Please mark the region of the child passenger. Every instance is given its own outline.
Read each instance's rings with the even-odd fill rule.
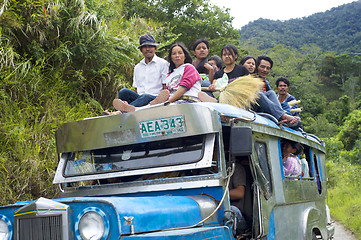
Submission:
[[[296,156],[301,153],[302,149],[302,145],[299,143],[294,142],[290,141],[284,141],[281,146],[284,175],[287,176],[294,176],[296,177],[301,175],[302,173],[301,160]]]
[[[178,103],[191,102],[195,102],[199,101],[198,94],[201,90],[201,78],[199,74],[195,68],[192,64],[192,59],[189,52],[186,48],[183,43],[177,43],[172,45],[169,51],[168,59],[170,63],[169,69],[169,73],[165,80],[166,87],[167,89],[161,91],[159,95],[152,101],[151,100],[150,105],[154,105],[168,101],[172,103],[174,102]],[[125,102],[120,99],[115,99],[113,102],[113,106],[118,110],[124,112],[131,112],[136,110],[137,108]]]

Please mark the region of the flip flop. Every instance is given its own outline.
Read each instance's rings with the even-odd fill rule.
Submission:
[[[137,108],[133,106],[127,103],[126,103],[120,99],[114,99],[113,101],[113,105],[116,110],[123,112],[134,112],[136,109]]]
[[[165,89],[161,91],[156,98],[149,103],[150,105],[154,105],[166,102],[169,98],[170,94],[168,90],[166,89]]]
[[[298,117],[294,117],[289,121],[287,122],[287,126],[291,128],[296,128],[300,127],[302,123],[300,118]]]

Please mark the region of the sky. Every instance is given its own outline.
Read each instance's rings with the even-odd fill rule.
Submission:
[[[299,18],[306,17],[319,12],[324,12],[338,6],[348,3],[354,2],[356,0],[253,0],[210,0],[211,3],[220,7],[229,8],[231,16],[234,17],[233,26],[238,29],[252,21],[256,20],[260,18],[275,20],[288,20],[294,18]]]

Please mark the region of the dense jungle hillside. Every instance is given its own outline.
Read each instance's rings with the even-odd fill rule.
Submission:
[[[259,19],[248,24],[239,30],[240,38],[242,42],[255,44],[260,49],[264,49],[271,48],[278,44],[282,44],[290,47],[299,49],[305,44],[315,44],[319,46],[324,50],[335,51],[339,53],[357,54],[361,54],[361,27],[360,23],[361,15],[361,1],[359,0],[354,2],[333,8],[325,12],[319,13],[306,17],[284,21],[277,21],[265,19]]]
[[[225,44],[233,44],[239,49],[239,56],[267,54],[275,61],[269,80],[273,86],[279,76],[288,77],[291,82],[291,94],[302,101],[301,117],[306,131],[317,135],[325,141],[327,150],[327,163],[329,180],[328,201],[332,216],[361,236],[361,220],[359,214],[361,207],[360,171],[361,153],[361,56],[349,53],[359,51],[360,44],[351,44],[361,33],[359,24],[360,1],[345,5],[304,19],[281,22],[259,20],[242,29],[242,39],[246,30],[248,39],[255,39],[251,44],[239,40],[238,31],[232,27],[232,19],[228,10],[211,5],[208,0],[180,0],[176,1],[132,0],[2,0],[0,4],[0,177],[0,204],[7,204],[22,200],[36,199],[40,197],[54,198],[59,196],[59,190],[52,182],[58,160],[56,152],[54,136],[55,132],[63,123],[100,115],[104,109],[114,110],[110,104],[122,87],[131,88],[134,65],[143,58],[138,48],[140,35],[151,32],[160,44],[157,51],[158,56],[165,57],[169,46],[177,41],[182,41],[191,49],[194,41],[203,37],[209,39],[211,55],[220,55],[220,51]],[[277,34],[270,36],[271,45],[256,41],[260,36],[250,28],[254,25],[269,30],[264,24],[275,26],[272,32],[281,31],[290,36],[289,42],[299,38],[298,45],[286,44]],[[310,26],[297,37],[286,32],[295,33],[288,24],[295,21],[293,27],[304,25]],[[324,42],[300,37],[307,36],[330,41]],[[334,33],[336,15],[338,32]],[[317,36],[311,30],[311,26],[317,31]],[[307,24],[296,22],[307,20]],[[345,33],[355,38],[345,37]]]

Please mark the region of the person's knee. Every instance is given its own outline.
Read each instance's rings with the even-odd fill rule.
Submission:
[[[124,88],[120,90],[118,94],[118,98],[121,99],[128,96],[130,93],[130,92],[134,92],[132,90],[125,88]]]

